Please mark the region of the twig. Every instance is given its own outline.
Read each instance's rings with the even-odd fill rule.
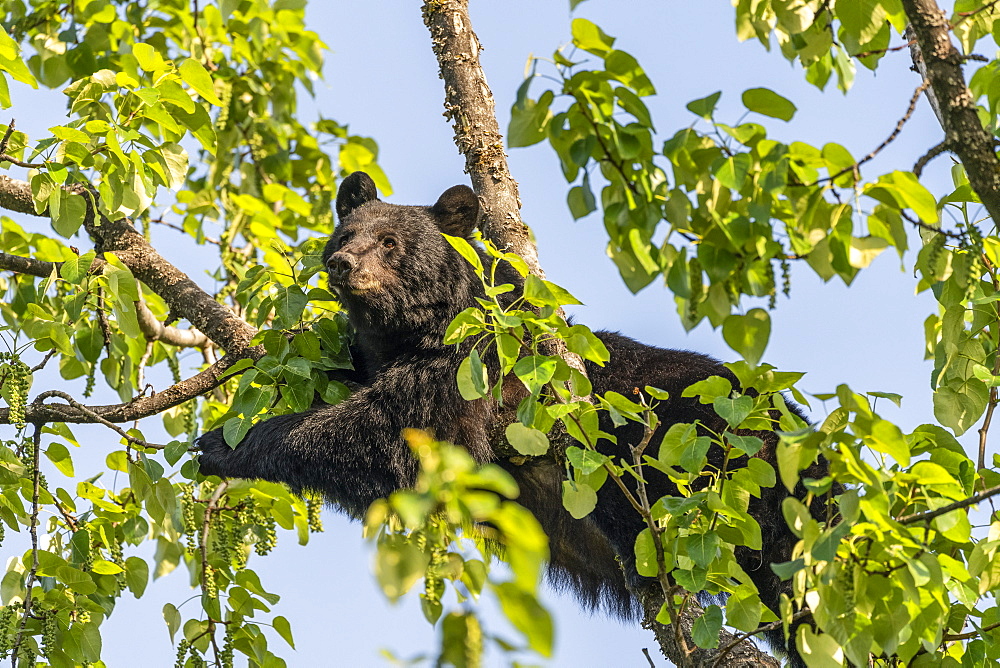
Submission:
[[[946,634],[942,636],[942,642],[957,641],[971,639],[983,633],[994,629],[1000,627],[1000,621],[986,626],[976,631],[973,631],[960,634]]]
[[[32,563],[26,582],[26,592],[24,602],[24,609],[16,637],[11,647],[11,668],[17,668],[19,647],[23,639],[27,621],[31,612],[33,601],[33,588],[39,566],[38,552],[39,548],[37,530],[38,525],[40,486],[40,467],[39,462],[42,425],[36,422],[32,442],[33,453],[32,458],[33,477],[32,510],[29,521],[32,550]],[[35,403],[40,402],[37,397]]]
[[[960,241],[965,241],[965,236],[960,233],[947,230],[929,224],[914,218],[902,210],[900,211],[901,217],[911,224],[919,228],[938,233],[950,238]]]
[[[1000,485],[988,489],[962,500],[951,503],[936,509],[913,514],[901,517],[897,519],[898,523],[905,525],[923,521],[929,521],[939,516],[955,510],[967,507],[994,496],[1000,493]]]
[[[53,348],[47,353],[40,363],[30,369],[30,373],[35,373],[43,369],[48,362],[56,353],[57,349]]]
[[[0,153],[6,153],[7,147],[10,139],[14,131],[15,127],[15,119],[11,119],[7,129],[5,132],[3,137],[0,141]]]
[[[930,84],[930,80],[925,78],[912,95],[907,109],[903,116],[897,123],[893,131],[882,143],[862,159],[836,173],[817,180],[811,186],[826,182],[831,182],[849,172],[856,172],[863,165],[875,157],[899,136],[904,126],[912,116],[920,97]]]
[[[173,385],[152,396],[136,398],[130,401],[118,404],[76,407],[66,404],[29,404],[25,418],[27,422],[36,423],[60,422],[75,423],[94,423],[93,413],[108,421],[121,423],[130,422],[159,413],[212,390],[239,373],[229,371],[240,359],[251,359],[252,349],[243,349],[243,355],[226,355],[219,362],[191,377]],[[10,424],[10,412],[8,408],[0,408],[0,424]]]
[[[200,535],[199,548],[201,563],[201,588],[204,593],[209,593],[206,584],[208,578],[215,578],[208,560],[207,546],[212,516],[217,509],[217,505],[229,486],[229,480],[224,480],[216,489],[206,506],[203,519],[202,531]],[[210,637],[217,664],[221,665],[219,658],[220,653],[215,638],[215,622],[210,618],[207,631],[210,633]],[[213,583],[211,590],[216,592],[215,596],[219,595]]]
[[[647,660],[649,664],[650,668],[656,668],[655,664],[650,655],[648,648],[642,648],[642,652]]]
[[[923,170],[929,162],[941,154],[950,150],[948,141],[944,140],[932,148],[917,160],[912,170],[915,176],[919,179]]]
[[[151,218],[149,222],[161,225],[185,234],[189,233],[183,227],[167,221],[160,217],[158,218]],[[208,243],[215,245],[221,245],[221,242],[217,239],[203,235],[199,238],[201,238]]]
[[[129,434],[117,425],[104,418],[86,406],[77,402],[70,394],[57,390],[48,390],[38,395],[33,402],[34,405],[42,405],[45,399],[55,396],[64,399],[71,406],[92,418],[92,420],[106,426],[122,436],[130,443],[139,447],[157,449],[164,449],[166,446],[149,443]]]

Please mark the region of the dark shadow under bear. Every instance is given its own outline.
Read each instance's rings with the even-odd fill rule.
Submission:
[[[318,406],[307,412],[274,417],[253,427],[235,450],[228,447],[219,428],[199,438],[201,471],[206,474],[288,483],[295,491],[316,490],[353,517],[361,519],[372,501],[414,484],[418,467],[401,435],[405,427],[430,429],[437,438],[465,446],[480,462],[495,461],[489,433],[500,407],[486,400],[466,401],[461,397],[454,378],[469,345],[444,345],[444,332],[453,318],[485,295],[473,268],[443,239],[441,232],[468,238],[478,222],[479,202],[472,190],[462,185],[448,189],[432,207],[391,205],[378,200],[374,184],[366,174],[354,173],[342,182],[336,204],[339,222],[323,253],[330,284],[342,300],[355,333],[353,382],[360,388],[340,404]],[[635,574],[633,545],[644,523],[614,484],[603,485],[595,512],[583,520],[574,520],[561,506],[562,467],[541,459],[524,465],[498,462],[516,478],[522,492],[518,500],[536,515],[550,538],[552,579],[572,589],[590,608],[602,608],[623,617],[634,617],[638,608],[622,570],[636,583],[642,580]],[[737,387],[735,376],[714,359],[692,352],[655,348],[612,332],[596,332],[612,354],[607,366],[586,364],[595,395],[615,391],[627,396],[647,384],[668,391],[671,397],[656,407],[661,424],[654,444],[671,424],[698,421],[720,434],[727,424],[706,405],[680,397],[687,386],[713,375],[725,376]],[[749,511],[761,525],[764,550],[737,549],[737,559],[758,587],[763,603],[777,612],[780,593],[786,589],[769,565],[789,560],[796,540],[783,519],[781,505],[788,493],[780,483],[751,498]],[[616,429],[605,413],[600,428],[617,436],[617,445],[601,442],[603,452],[631,461],[630,447],[642,438],[642,428],[632,423]],[[678,494],[676,488],[659,472],[647,471],[649,498]],[[764,434],[765,445],[757,456],[775,464],[776,435]],[[815,464],[802,475],[815,479],[825,475],[825,465]],[[783,644],[780,630],[771,635],[776,644]]]

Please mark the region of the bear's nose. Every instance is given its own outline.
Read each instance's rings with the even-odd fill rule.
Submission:
[[[357,265],[357,260],[354,255],[342,251],[338,251],[329,258],[327,265],[328,272],[330,276],[336,279],[344,279]]]

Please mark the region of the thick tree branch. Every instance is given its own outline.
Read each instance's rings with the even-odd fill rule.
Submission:
[[[110,405],[86,406],[86,412],[67,404],[29,404],[26,409],[25,422],[32,423],[66,422],[71,423],[95,423],[94,414],[109,422],[117,423],[130,422],[154,415],[218,387],[226,378],[227,371],[243,357],[229,354],[210,367],[195,375],[160,392],[148,397],[141,397],[129,402]],[[0,424],[10,424],[9,408],[0,409]]]
[[[914,62],[922,77],[930,81],[928,97],[945,132],[945,141],[949,149],[958,155],[966,170],[971,186],[980,198],[994,223],[1000,223],[1000,162],[997,158],[992,137],[981,125],[974,99],[966,84],[962,67],[964,59],[951,42],[950,28],[945,14],[934,0],[902,0],[903,8],[908,18],[915,41],[913,48]]]
[[[500,248],[516,253],[524,259],[532,274],[544,279],[544,273],[538,261],[537,250],[521,217],[517,185],[510,174],[496,117],[494,100],[479,61],[480,44],[473,30],[468,12],[468,0],[424,0],[422,16],[431,33],[433,47],[445,85],[445,113],[453,122],[456,144],[466,160],[466,169],[484,208],[483,232],[485,237]],[[697,649],[689,656],[677,640],[686,636],[688,646],[696,647],[690,639],[690,630],[699,613],[689,608],[680,621],[682,634],[675,633],[655,620],[663,601],[661,592],[658,603],[655,596],[641,596],[649,628],[653,629],[665,655],[672,656],[678,666],[707,666],[713,663],[719,651]],[[749,641],[744,641],[735,649],[731,649],[725,666],[778,666],[777,662]],[[578,356],[568,352],[563,341],[557,339],[545,352],[562,356],[571,366],[585,373],[583,362]],[[721,641],[724,646],[735,637],[730,634]],[[697,663],[691,663],[697,654]]]
[[[749,638],[751,634],[737,635],[725,629],[719,633],[719,645],[713,649],[699,648],[693,640],[693,627],[704,611],[692,596],[679,622],[681,634],[690,650],[685,654],[672,627],[656,622],[656,615],[664,600],[662,592],[657,585],[646,589],[640,596],[645,613],[642,625],[653,632],[665,657],[677,666],[688,668],[780,668],[781,662],[756,646]]]
[[[468,10],[468,0],[425,0],[422,10],[424,21],[431,33],[432,45],[445,85],[445,115],[453,121],[456,144],[466,160],[466,169],[483,206],[484,215],[481,227],[484,237],[500,248],[515,253],[525,261],[533,275],[546,278],[538,260],[537,249],[520,215],[520,202],[517,185],[510,173],[496,116],[494,99],[479,61],[480,43],[472,28]],[[547,354],[560,356],[572,367],[586,375],[582,358],[568,351],[563,341],[556,339],[544,344],[543,351]]]

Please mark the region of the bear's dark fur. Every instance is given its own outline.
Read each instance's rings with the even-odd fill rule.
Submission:
[[[339,223],[324,252],[330,283],[346,308],[355,333],[353,382],[360,388],[338,405],[322,405],[304,413],[278,416],[254,426],[235,450],[226,445],[219,429],[199,438],[201,470],[206,474],[284,482],[296,490],[316,490],[353,517],[360,518],[373,501],[414,483],[418,467],[400,433],[409,426],[431,430],[437,438],[463,445],[480,462],[495,461],[489,434],[499,407],[485,400],[465,401],[454,381],[459,364],[468,353],[467,346],[444,345],[444,332],[453,318],[483,296],[482,285],[471,266],[440,235],[471,236],[479,216],[479,202],[472,190],[461,185],[448,189],[433,207],[391,205],[378,201],[373,181],[364,173],[354,173],[343,181],[336,202]],[[621,570],[636,584],[633,545],[644,523],[614,484],[601,488],[596,510],[584,520],[574,520],[561,505],[562,467],[542,459],[521,465],[498,462],[516,478],[522,492],[518,500],[535,514],[550,537],[550,574],[555,581],[574,590],[588,607],[605,609],[624,617],[634,617],[638,607]],[[604,368],[588,362],[587,371],[596,395],[614,391],[630,397],[634,388],[658,387],[671,395],[656,408],[662,424],[653,442],[673,423],[698,421],[720,434],[727,424],[708,406],[680,396],[687,386],[716,374],[737,383],[732,373],[715,360],[696,353],[650,347],[616,333],[597,332],[612,356]],[[788,492],[780,483],[751,498],[749,511],[761,525],[764,548],[760,553],[743,548],[736,550],[741,567],[754,579],[764,603],[776,611],[780,593],[786,589],[769,565],[789,560],[796,540],[783,519],[781,505]],[[602,451],[631,461],[630,447],[642,437],[642,428],[632,423],[618,429],[604,416],[600,429],[617,435],[617,445],[601,442]],[[678,493],[662,474],[646,470],[650,499]],[[757,456],[775,464],[776,436],[763,433],[765,445]],[[802,475],[816,479],[825,475],[825,465],[815,464]],[[780,630],[772,638],[782,645]]]

